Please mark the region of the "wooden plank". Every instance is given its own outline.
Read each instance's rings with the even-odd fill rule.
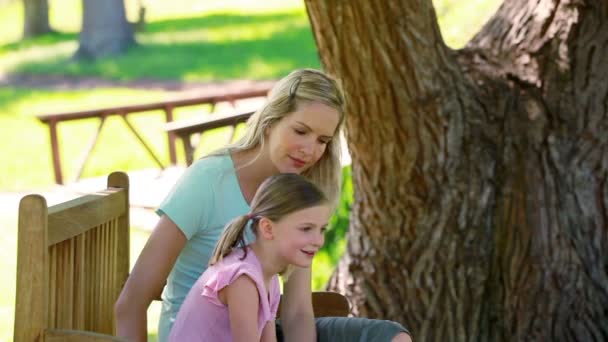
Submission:
[[[131,113],[143,112],[157,110],[164,110],[166,106],[177,107],[210,104],[257,97],[265,97],[271,88],[271,85],[265,85],[256,89],[220,94],[199,97],[187,98],[159,102],[142,104],[103,108],[91,110],[61,113],[54,113],[39,115],[36,116],[42,123],[48,123],[52,121],[67,121],[115,115],[127,115]]]
[[[49,245],[55,244],[78,235],[91,228],[100,224],[108,219],[108,217],[117,217],[124,214],[129,209],[124,207],[124,202],[127,195],[122,189],[108,189],[108,190],[94,194],[84,196],[49,208],[48,225],[49,223],[48,240]]]
[[[47,325],[47,317],[48,280],[49,276],[48,271],[47,224],[46,218],[47,210],[46,200],[40,195],[29,195],[20,200],[18,222],[17,273],[14,331],[14,341],[19,342],[39,341]]]
[[[75,319],[73,329],[85,330],[85,287],[86,283],[85,262],[86,258],[85,249],[85,234],[80,234],[75,238],[76,242],[75,259],[75,282],[74,305],[74,311]]]
[[[107,183],[107,188],[120,188],[126,193],[122,203],[123,207],[127,209],[123,214],[118,217],[117,222],[117,241],[116,258],[117,262],[115,276],[116,276],[114,286],[117,299],[120,292],[129,275],[130,267],[130,251],[129,210],[129,180],[127,175],[122,172],[115,172],[109,175]],[[113,328],[115,332],[115,326]]]
[[[62,329],[50,329],[45,331],[45,342],[127,342],[127,340],[114,336],[90,332],[74,330]]]
[[[244,112],[244,113],[221,115],[208,115],[203,118],[197,118],[190,120],[182,120],[169,123],[165,125],[165,131],[174,133],[181,137],[209,130],[226,126],[232,126],[246,121],[255,112]]]
[[[321,292],[312,292],[312,300],[314,315],[316,317],[345,317],[349,315],[350,311],[350,305],[346,297],[339,293],[335,292]],[[281,307],[281,301],[279,305],[278,313],[280,313]]]

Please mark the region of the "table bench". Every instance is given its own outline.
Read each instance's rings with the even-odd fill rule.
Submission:
[[[191,165],[194,158],[194,152],[198,144],[192,141],[192,136],[200,134],[213,129],[227,126],[231,126],[232,130],[229,141],[233,140],[237,125],[247,121],[248,119],[254,112],[245,112],[243,113],[221,115],[209,115],[205,117],[191,120],[185,120],[170,122],[165,125],[165,130],[169,135],[173,135],[181,140],[184,148],[184,153],[187,165]]]

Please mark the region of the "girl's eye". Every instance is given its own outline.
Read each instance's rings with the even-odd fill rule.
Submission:
[[[311,230],[311,227],[307,226],[303,227],[300,227],[300,230],[306,232]]]
[[[294,129],[295,133],[299,135],[304,135],[306,132],[302,130],[298,129]]]
[[[322,228],[321,229],[321,233],[323,234],[328,230],[326,229],[328,228],[324,227]]]
[[[319,142],[321,144],[326,145],[331,141],[328,139],[320,139]]]

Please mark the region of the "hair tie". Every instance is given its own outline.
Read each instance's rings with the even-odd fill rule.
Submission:
[[[254,217],[253,213],[249,213],[246,215],[246,219],[249,220],[253,219]]]

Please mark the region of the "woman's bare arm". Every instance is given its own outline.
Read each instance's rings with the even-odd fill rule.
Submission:
[[[174,265],[177,258],[187,241],[186,237],[173,221],[163,215],[160,219],[139,256],[115,305],[115,314],[117,330],[117,336],[125,338],[131,341],[147,341],[147,308],[153,300],[159,297],[168,275]]]
[[[312,306],[311,283],[311,268],[295,268],[284,285],[284,294],[282,300],[284,301],[281,306],[281,318],[282,326],[286,341],[316,341],[316,333],[314,315]]]

